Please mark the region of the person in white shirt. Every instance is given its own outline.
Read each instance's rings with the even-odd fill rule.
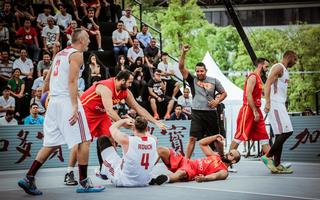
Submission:
[[[61,4],[59,6],[60,13],[57,13],[54,17],[55,20],[57,25],[63,30],[64,30],[68,27],[72,20],[72,16],[68,13],[67,12],[65,5]]]
[[[40,87],[35,90],[35,94],[33,98],[30,101],[30,106],[34,103],[36,103],[38,106],[38,111],[40,115],[44,115],[46,111],[46,110],[43,106],[41,102],[42,91],[42,87]]]
[[[52,17],[48,17],[47,21],[48,23],[48,25],[44,27],[42,33],[43,45],[43,49],[44,51],[48,51],[48,49],[51,53],[54,44],[58,42],[59,42],[60,36],[60,31],[59,26],[55,25],[54,24],[54,18],[51,16]]]
[[[139,57],[143,58],[142,59],[142,64],[144,64],[144,55],[143,50],[139,47],[139,43],[138,39],[134,39],[133,42],[133,46],[128,50],[127,57],[130,63],[131,64],[135,63],[136,59]]]
[[[8,110],[14,111],[15,107],[15,100],[14,98],[10,96],[10,91],[11,91],[10,87],[5,87],[3,91],[3,95],[1,96],[0,97],[0,117],[6,116],[5,115]]]
[[[118,21],[117,26],[117,30],[113,31],[112,35],[113,47],[114,45],[113,49],[116,61],[117,59],[118,61],[118,57],[121,51],[125,56],[127,55],[128,47],[126,46],[130,37],[127,31],[124,31],[123,28],[124,25],[122,21]]]
[[[18,120],[14,119],[14,111],[10,110],[7,110],[5,117],[1,117],[0,120],[0,126],[14,125],[18,125],[17,121]]]
[[[33,72],[33,68],[34,68],[32,60],[27,57],[27,50],[25,49],[21,49],[20,52],[20,58],[16,59],[13,64],[13,69],[19,68],[21,72],[20,79],[26,79],[24,78],[32,79]]]
[[[43,29],[48,23],[47,21],[49,17],[52,17],[51,13],[50,15],[51,11],[50,5],[45,5],[43,9],[43,13],[40,13],[37,18],[37,26],[40,30],[44,30]]]
[[[49,70],[48,69],[44,69],[46,70],[43,70],[42,74],[43,75],[34,80],[34,82],[32,88],[32,94],[35,94],[37,88],[42,87],[44,83],[44,82]]]
[[[122,159],[117,153],[110,140],[99,140],[98,147],[100,148],[103,159],[104,157],[101,174],[106,176],[110,179],[112,184],[119,187],[127,187],[148,186],[152,178],[151,172],[158,158],[157,147],[157,141],[155,137],[149,134],[148,129],[148,121],[143,117],[139,116],[134,120],[131,118],[121,119],[116,122],[109,128],[113,139],[119,144],[121,145],[123,154]],[[120,128],[128,125],[132,126],[134,131],[133,136],[130,136],[121,132]]]
[[[129,39],[132,40],[134,38],[136,37],[137,33],[137,26],[135,18],[131,15],[132,10],[130,9],[132,8],[128,7],[125,10],[125,15],[123,15],[120,19],[124,24],[124,30],[128,32],[131,38]],[[133,42],[131,41],[131,46]]]
[[[184,113],[189,117],[187,118],[191,119],[192,103],[192,97],[190,96],[190,92],[189,88],[184,88],[183,93],[183,95],[179,96],[178,100],[178,104],[182,106],[183,107],[182,109],[183,113]]]

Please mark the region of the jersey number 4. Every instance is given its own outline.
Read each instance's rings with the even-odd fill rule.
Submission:
[[[149,165],[149,153],[143,153],[142,156],[141,162],[141,166],[144,166],[146,170],[148,169]]]

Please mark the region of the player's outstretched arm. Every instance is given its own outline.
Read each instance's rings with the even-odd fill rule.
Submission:
[[[201,149],[203,153],[207,156],[218,155],[218,154],[211,149],[209,145],[213,142],[223,142],[224,140],[223,136],[219,134],[216,135],[207,137],[206,137],[200,140],[199,143]]]
[[[118,144],[119,144],[123,146],[127,146],[129,142],[129,138],[128,135],[125,134],[120,131],[120,128],[123,127],[128,124],[132,124],[133,127],[134,121],[133,119],[121,119],[116,122],[115,121],[109,129],[112,137]]]
[[[205,176],[203,175],[199,175],[195,177],[196,182],[204,182],[220,180],[225,180],[228,176],[228,172],[226,170],[222,170]]]

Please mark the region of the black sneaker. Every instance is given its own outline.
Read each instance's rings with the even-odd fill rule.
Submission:
[[[70,172],[65,174],[65,178],[64,179],[65,185],[71,186],[78,185],[78,183],[75,179],[73,171]]]
[[[168,182],[168,176],[164,175],[159,175],[158,177],[154,178],[153,177],[149,183],[149,185],[157,185],[155,184],[159,185],[163,185],[161,184]]]
[[[19,179],[18,185],[27,193],[31,195],[42,195],[42,192],[37,189],[35,182],[35,178],[32,176],[26,176],[24,179],[20,180]]]

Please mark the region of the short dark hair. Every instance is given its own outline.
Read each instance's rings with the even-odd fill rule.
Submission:
[[[116,75],[116,79],[119,80],[125,79],[123,80],[127,81],[129,79],[130,75],[133,76],[132,72],[128,70],[122,70]]]
[[[203,62],[199,62],[196,64],[196,68],[197,66],[200,67],[204,67],[202,68],[206,69],[206,67],[204,63]]]
[[[284,53],[283,58],[288,58],[290,56],[294,56],[292,55],[296,56],[296,53],[295,52],[291,50],[288,50]]]
[[[8,86],[6,86],[2,89],[4,90],[2,91],[7,90],[11,91],[11,88]]]
[[[156,69],[154,72],[154,73],[158,72],[156,73],[160,73],[163,72],[159,69]]]
[[[14,115],[15,114],[14,110],[7,110],[6,112],[6,116],[10,115]]]
[[[167,52],[163,52],[161,56],[168,56],[168,53]]]
[[[120,23],[124,24],[125,23],[121,20],[120,19],[117,23],[117,25]]]
[[[135,120],[135,128],[138,132],[142,133],[146,131],[148,125],[148,121],[143,117],[142,116],[138,116]]]
[[[30,109],[34,106],[35,106],[39,107],[37,103],[33,103],[31,104],[30,105]]]
[[[91,11],[95,12],[95,9],[93,7],[89,7],[91,8],[88,8],[88,12]]]
[[[150,27],[146,24],[144,22],[142,26],[144,27],[148,27],[146,28]]]
[[[179,104],[176,104],[175,108],[180,107],[181,107],[182,110],[183,106]]]
[[[266,60],[268,62],[270,61],[265,58],[261,57],[260,57],[255,60],[255,64],[256,68],[259,64],[263,64]]]

